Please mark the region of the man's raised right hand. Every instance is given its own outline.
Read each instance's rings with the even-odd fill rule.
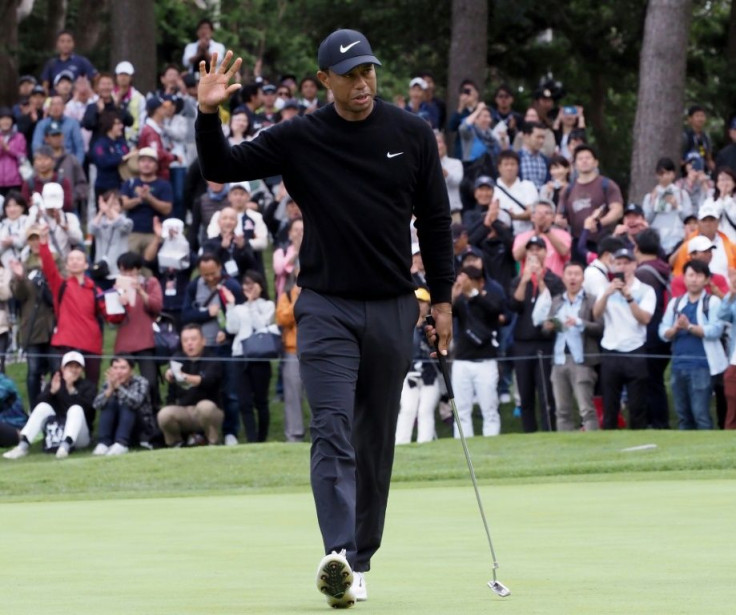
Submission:
[[[228,50],[221,65],[217,69],[217,53],[213,52],[210,62],[210,70],[206,70],[206,63],[202,60],[199,65],[200,77],[198,88],[198,104],[202,113],[216,113],[219,105],[240,89],[241,83],[235,83],[228,85],[230,81],[237,73],[242,63],[242,58],[238,57],[233,62],[233,52]]]

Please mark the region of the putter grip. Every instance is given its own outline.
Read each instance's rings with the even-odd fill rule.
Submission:
[[[438,347],[439,336],[436,336],[436,341],[434,345],[439,363],[441,372],[444,380],[448,396],[450,399],[454,399],[454,395],[447,364],[447,359],[446,355],[441,354]],[[428,314],[425,318],[426,324],[434,327],[436,323],[433,317]]]

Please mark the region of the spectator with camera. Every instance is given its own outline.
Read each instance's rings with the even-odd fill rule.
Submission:
[[[547,289],[553,299],[565,290],[561,278],[544,266],[547,255],[547,244],[541,236],[531,236],[526,243],[526,255],[520,275],[511,284],[512,294],[508,305],[518,315],[514,331],[514,346],[512,351],[517,380],[517,386],[521,401],[522,427],[526,433],[538,431],[538,424],[535,411],[537,396],[539,396],[542,417],[541,428],[545,431],[553,431],[555,427],[555,416],[554,401],[550,394],[548,385],[551,375],[551,362],[549,358],[553,353],[554,340],[542,327],[542,320],[535,321],[533,317],[534,307],[540,295]]]
[[[706,294],[705,289],[709,282],[710,274],[708,266],[703,261],[691,260],[683,267],[687,294],[670,301],[659,328],[659,334],[664,341],[672,343],[672,359],[671,384],[675,409],[678,415],[680,429],[714,429],[710,408],[712,393],[712,378],[724,372],[728,366],[728,361],[721,342],[724,324],[719,318],[720,299]]]
[[[263,442],[267,439],[270,420],[269,399],[269,389],[272,373],[270,361],[257,357],[251,357],[245,354],[248,339],[257,334],[263,333],[280,335],[274,325],[275,303],[269,299],[265,280],[257,271],[249,270],[242,277],[242,289],[246,299],[244,303],[236,304],[236,296],[226,288],[222,292],[226,300],[226,329],[229,334],[234,335],[232,342],[232,357],[241,357],[245,359],[244,367],[241,367],[238,379],[239,387],[240,410],[248,442]],[[254,406],[258,414],[257,427],[253,411]]]
[[[485,277],[478,267],[464,266],[458,275],[452,291],[453,311],[457,319],[456,347],[452,371],[452,383],[463,433],[471,438],[474,434],[472,419],[473,399],[477,397],[483,419],[482,436],[494,436],[500,434],[501,422],[498,410],[499,402],[497,390],[499,376],[497,361],[499,342],[500,317],[504,310],[504,296],[498,293],[485,291]],[[454,437],[459,437],[456,427]]]
[[[628,391],[629,423],[631,429],[642,429],[647,427],[648,422],[647,399],[648,373],[645,346],[647,338],[647,327],[656,308],[657,298],[654,290],[639,280],[635,275],[637,263],[633,252],[626,247],[614,253],[614,270],[611,283],[597,299],[593,313],[595,319],[604,318],[604,327],[601,345],[603,352],[601,363],[601,380],[604,408],[603,429],[616,429],[621,408],[621,395],[625,385]]]
[[[117,262],[120,255],[128,251],[128,244],[129,236],[133,227],[133,221],[122,214],[122,205],[119,192],[115,190],[109,190],[99,196],[97,202],[97,212],[94,218],[90,221],[89,230],[95,240],[95,256],[96,260],[91,271],[91,276],[98,285],[105,290],[109,289],[112,285],[119,272]]]
[[[567,105],[560,108],[556,119],[553,125],[553,129],[559,153],[563,157],[568,160],[571,160],[574,149],[570,147],[571,135],[577,129],[585,130],[586,126],[583,106]]]
[[[448,130],[451,132],[458,132],[460,125],[476,108],[480,99],[479,89],[471,79],[464,79],[459,86],[458,104],[457,108],[450,117],[448,124]],[[463,160],[462,145],[461,141],[458,137],[455,141],[454,158]]]
[[[114,456],[127,453],[136,440],[146,447],[151,447],[150,442],[156,431],[155,421],[151,404],[149,382],[142,376],[134,374],[134,361],[128,357],[117,356],[112,359],[105,377],[105,381],[102,388],[93,401],[94,408],[99,412],[98,443],[91,454],[97,456]]]
[[[426,288],[416,288],[415,293],[419,306],[419,315],[413,335],[413,351],[412,364],[404,380],[396,429],[396,445],[411,443],[415,423],[417,427],[416,443],[431,442],[436,436],[435,429],[435,411],[440,399],[440,385],[436,362],[429,357],[434,350],[427,341],[424,330],[430,306],[430,295]]]
[[[22,261],[10,261],[10,268],[13,274],[10,283],[10,288],[14,298],[20,306],[18,337],[18,344],[24,351],[27,363],[26,384],[30,408],[35,407],[40,390],[43,378],[52,371],[50,342],[55,325],[52,294],[41,268],[40,247],[41,228],[34,224],[26,230],[27,245],[22,256]],[[61,265],[58,254],[54,256],[57,268]]]
[[[123,209],[128,217],[133,221],[133,228],[129,238],[129,250],[143,255],[146,247],[154,240],[153,223],[153,218],[157,216],[165,217],[171,213],[173,201],[173,190],[171,184],[158,176],[158,153],[153,148],[143,148],[138,152],[139,170],[139,177],[131,179],[124,183],[121,191]]]
[[[567,231],[553,226],[555,215],[554,205],[549,201],[538,200],[532,207],[532,229],[516,235],[513,246],[513,256],[516,261],[521,262],[526,259],[526,245],[529,239],[534,236],[542,238],[546,245],[544,267],[561,277],[566,262],[570,260],[572,238]]]
[[[184,233],[184,222],[178,219],[171,218],[161,222],[158,217],[154,217],[153,225],[154,231],[154,239],[147,247],[143,256],[145,266],[151,270],[158,280],[163,291],[163,312],[174,321],[177,330],[180,326],[182,307],[191,276],[192,268],[192,263],[189,245]]]
[[[163,301],[161,286],[155,277],[142,276],[143,260],[141,256],[132,252],[125,252],[118,257],[117,262],[119,273],[114,286],[118,293],[123,313],[115,317],[111,317],[111,322],[118,324],[114,347],[114,354],[122,356],[132,356],[136,358],[140,373],[148,382],[150,391],[150,400],[154,405],[158,405],[158,369],[155,361],[153,324],[161,312]]]
[[[31,444],[39,434],[45,433],[44,450],[51,452],[56,451],[56,458],[61,459],[67,458],[71,451],[89,446],[95,413],[92,403],[96,394],[96,386],[89,380],[84,377],[85,359],[81,353],[76,351],[69,351],[64,354],[61,360],[61,370],[55,372],[49,383],[42,392],[25,425],[20,432],[20,443],[2,456],[7,459],[18,459],[29,454]]]
[[[188,323],[182,328],[181,335],[182,354],[172,359],[171,367],[165,372],[165,379],[170,385],[173,401],[170,405],[163,406],[157,416],[157,422],[163,434],[166,445],[170,447],[181,447],[186,443],[188,437],[203,433],[207,443],[213,445],[220,441],[220,430],[223,423],[224,413],[218,406],[222,381],[222,364],[216,360],[213,352],[207,348],[205,334],[198,323]]]
[[[701,156],[697,152],[692,152],[685,157],[683,177],[676,181],[676,186],[688,194],[692,205],[693,214],[697,217],[700,208],[710,193],[713,187],[713,182],[704,170],[705,165]]]
[[[553,299],[547,288],[541,293],[534,309],[535,320],[543,320],[543,330],[555,336],[553,364],[551,374],[551,382],[555,403],[557,431],[574,431],[581,423],[585,431],[598,430],[598,422],[593,401],[595,385],[597,378],[595,367],[600,361],[600,349],[599,342],[603,329],[602,320],[593,318],[593,309],[596,299],[583,291],[584,269],[580,263],[567,262],[561,277],[566,291]],[[573,407],[576,403],[581,421],[574,420]]]
[[[659,234],[664,254],[669,255],[684,238],[684,220],[692,214],[692,205],[688,194],[674,184],[677,173],[675,164],[670,158],[662,158],[657,162],[656,171],[658,183],[651,192],[644,196],[642,207],[648,223],[650,227],[657,230]]]

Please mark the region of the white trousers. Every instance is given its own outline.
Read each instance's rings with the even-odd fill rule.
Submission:
[[[433,441],[435,434],[435,410],[440,398],[440,393],[438,380],[429,385],[422,384],[421,378],[412,378],[411,380],[417,384],[413,387],[409,385],[410,377],[404,379],[401,397],[400,410],[398,417],[396,433],[396,444],[410,443],[415,422],[417,423],[417,443]]]
[[[483,419],[483,425],[482,430],[483,436],[494,436],[499,434],[501,426],[500,416],[498,411],[499,403],[497,391],[498,379],[498,368],[497,361],[493,359],[479,361],[470,361],[454,360],[452,368],[452,381],[457,409],[463,432],[466,437],[472,437],[474,433],[472,420],[473,400],[477,397]],[[455,427],[455,438],[459,437],[456,425]]]
[[[73,445],[77,448],[83,448],[89,446],[90,442],[90,434],[82,407],[78,405],[73,405],[68,409],[66,419],[63,436],[65,438],[69,437],[73,441]],[[56,416],[56,414],[52,406],[45,402],[40,402],[32,411],[26,424],[20,432],[29,442],[33,442],[34,440],[41,432],[47,419]]]

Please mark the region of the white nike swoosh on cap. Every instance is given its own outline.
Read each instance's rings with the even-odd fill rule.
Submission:
[[[401,155],[405,152],[403,152],[393,153],[387,152],[386,157],[390,159]]]
[[[346,46],[340,45],[340,51],[341,53],[345,53],[354,46],[360,43],[360,41],[356,41]]]

